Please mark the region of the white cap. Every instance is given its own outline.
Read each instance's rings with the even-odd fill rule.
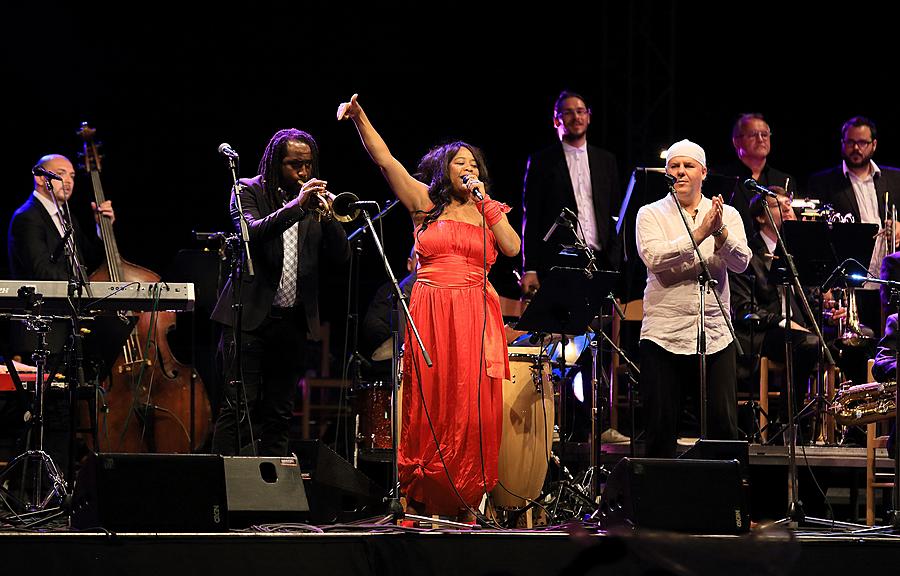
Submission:
[[[666,165],[674,157],[681,156],[685,156],[693,159],[697,161],[706,169],[706,156],[704,150],[699,145],[688,140],[684,139],[671,145],[666,152]]]

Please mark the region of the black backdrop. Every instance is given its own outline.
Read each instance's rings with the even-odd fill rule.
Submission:
[[[225,3],[46,3],[2,9],[4,145],[4,190],[0,198],[0,225],[5,232],[10,215],[31,190],[30,166],[44,153],[59,152],[74,158],[79,148],[78,124],[89,120],[105,144],[104,187],[116,207],[119,245],[126,259],[165,274],[179,249],[197,248],[191,230],[227,230],[228,173],[215,148],[226,141],[242,154],[242,176],[253,176],[263,148],[274,130],[292,126],[310,131],[321,143],[321,172],[333,193],[349,190],[364,198],[385,201],[391,193],[361,147],[352,124],[334,122],[335,107],[355,91],[398,158],[411,169],[430,145],[458,137],[484,148],[496,197],[513,205],[512,221],[519,221],[522,178],[527,154],[553,141],[550,108],[556,94],[565,87],[584,93],[594,109],[590,140],[616,153],[624,182],[634,165],[659,165],[658,154],[672,140],[688,137],[705,146],[711,165],[731,160],[730,128],[737,114],[751,110],[765,113],[775,134],[771,162],[800,178],[838,162],[839,126],[852,114],[870,115],[881,125],[877,162],[900,164],[900,119],[892,86],[897,67],[892,15],[872,6],[869,12],[854,13],[848,8],[797,8],[785,3],[744,3],[735,7],[644,1],[611,3],[424,3],[250,2],[233,9]],[[393,265],[400,271],[412,240],[409,218],[398,211],[385,220],[385,239]],[[341,333],[346,307],[346,273],[328,279],[324,314]],[[361,306],[385,278],[369,244],[362,259]],[[513,260],[502,259],[491,276],[501,293],[514,294]],[[88,180],[80,178],[74,194],[83,218],[90,193]]]

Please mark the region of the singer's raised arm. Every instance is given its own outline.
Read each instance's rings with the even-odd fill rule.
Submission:
[[[375,129],[357,99],[358,95],[354,93],[349,102],[340,103],[337,113],[337,120],[344,120],[349,119],[354,122],[364,147],[374,162],[381,170],[390,187],[410,213],[427,210],[431,203],[428,196],[428,188],[425,184],[415,179],[406,169],[391,153],[387,145],[379,133]]]

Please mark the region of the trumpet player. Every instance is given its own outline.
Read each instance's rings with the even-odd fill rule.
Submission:
[[[213,319],[225,325],[221,344],[225,368],[225,391],[213,438],[213,451],[223,454],[237,453],[282,456],[287,454],[288,430],[297,382],[303,370],[304,351],[307,340],[319,340],[318,272],[328,273],[344,265],[350,254],[347,237],[340,223],[329,217],[330,195],[318,173],[319,146],[308,133],[295,129],[278,131],[270,140],[259,163],[259,174],[253,178],[240,180],[239,193],[243,215],[247,222],[255,274],[251,278],[245,266],[240,278],[230,277],[212,314]],[[240,230],[241,216],[234,190],[230,205],[230,213],[236,229]],[[236,350],[235,332],[240,330],[240,358]],[[250,442],[258,442],[258,451]]]

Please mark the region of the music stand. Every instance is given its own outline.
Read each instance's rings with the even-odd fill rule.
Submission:
[[[785,242],[791,248],[801,283],[808,286],[822,286],[825,290],[835,285],[842,285],[843,278],[836,278],[839,283],[826,283],[836,268],[847,259],[854,259],[864,263],[869,263],[875,244],[875,237],[878,231],[878,224],[839,223],[792,221],[783,222],[782,232]]]
[[[820,349],[827,358],[829,365],[835,365],[834,361],[825,345],[821,330],[813,315],[803,291],[799,272],[794,260],[795,256],[802,262],[812,258],[812,254],[820,252],[821,240],[825,238],[828,252],[837,259],[840,250],[847,248],[840,242],[835,242],[835,235],[845,236],[849,229],[834,233],[834,226],[823,222],[816,222],[820,236],[809,230],[804,240],[798,240],[796,226],[782,226],[781,232],[775,222],[769,204],[764,205],[770,225],[776,234],[779,247],[782,251],[786,272],[782,281],[783,288],[781,292],[782,312],[785,318],[785,362],[787,370],[786,382],[789,432],[788,442],[789,486],[789,502],[787,515],[774,524],[787,524],[797,526],[804,521],[811,524],[839,526],[843,528],[854,528],[858,525],[831,520],[815,518],[805,516],[799,498],[798,479],[795,454],[796,438],[794,431],[795,419],[793,408],[793,355],[792,332],[790,324],[792,304],[789,299],[793,292],[797,301],[802,304],[808,318],[813,320],[813,326],[820,341]],[[790,228],[794,239],[797,243],[793,251],[787,249],[784,228]],[[812,238],[818,238],[818,246],[812,249]],[[827,285],[833,278],[828,278],[822,287],[827,289]],[[838,266],[832,277],[842,270],[842,266]],[[820,395],[813,403],[824,402]],[[827,260],[827,255],[821,258]]]
[[[875,245],[878,228],[877,224],[812,222],[796,221],[783,222],[783,236],[785,241],[791,248],[801,284],[808,286],[820,286],[823,292],[835,287],[852,288],[859,285],[849,285],[845,280],[850,260],[869,263]],[[814,406],[816,415],[823,413],[828,402],[823,395],[824,383],[818,380],[816,396],[796,414],[797,421]],[[868,265],[859,265],[863,270],[854,270],[866,275]],[[819,344],[824,348],[825,342]]]
[[[592,319],[602,313],[602,306],[607,294],[611,294],[620,274],[613,271],[588,272],[583,269],[558,267],[552,269],[516,325],[515,329],[531,332],[562,335],[562,351],[567,343],[566,334],[585,334]],[[600,425],[604,400],[599,397],[596,378],[592,378],[592,396],[593,402],[591,424],[590,459],[591,494],[592,502],[596,499],[599,458],[601,452]],[[560,422],[565,423],[565,392],[560,398]],[[565,353],[560,354],[560,372],[565,376]],[[601,370],[604,361],[600,358]]]

